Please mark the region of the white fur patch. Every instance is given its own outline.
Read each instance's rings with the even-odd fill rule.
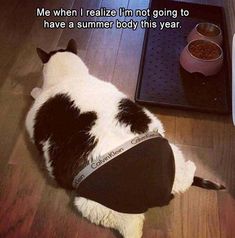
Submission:
[[[195,172],[196,168],[195,164],[191,161],[185,161],[185,160],[182,153],[178,147],[172,144],[170,144],[173,151],[174,156],[175,160],[175,177],[173,185],[172,193],[174,194],[178,193],[182,193],[186,191],[192,185]]]
[[[76,197],[75,200],[75,205],[85,218],[89,219],[91,222],[96,224],[97,225],[101,225],[105,227],[110,228],[116,229],[126,238],[140,238],[142,237],[144,217],[144,214],[130,214],[117,212],[91,200],[81,197]]]
[[[31,96],[35,99],[38,97],[41,91],[41,89],[37,87],[33,88],[33,90],[31,92]]]

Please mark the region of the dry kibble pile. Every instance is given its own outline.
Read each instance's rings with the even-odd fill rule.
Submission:
[[[221,54],[221,52],[220,48],[216,45],[212,43],[203,41],[202,40],[198,40],[191,43],[188,48],[191,54],[196,57],[205,60],[210,60],[218,58]]]

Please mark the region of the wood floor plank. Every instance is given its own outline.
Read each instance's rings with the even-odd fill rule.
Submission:
[[[218,196],[218,206],[219,210],[220,226],[221,238],[223,238],[234,237],[235,233],[235,228],[234,224],[235,218],[235,202],[234,195],[232,196],[231,194],[225,193],[219,193]]]
[[[59,42],[58,48],[64,47],[71,38],[72,38],[76,41],[78,48],[78,54],[84,61],[86,55],[90,40],[91,37],[93,32],[93,29],[79,29],[76,28],[72,29],[65,29],[63,32]],[[101,0],[93,1],[80,0],[76,0],[73,5],[72,9],[76,9],[78,12],[80,8],[83,8],[83,10],[90,9],[98,9],[100,8]],[[70,17],[68,21],[78,22],[79,21],[95,21],[97,17],[90,17],[82,16],[84,17],[78,16],[80,17]]]
[[[169,237],[166,233],[165,231],[158,229],[157,230],[155,229],[148,228],[148,230],[146,229],[144,230],[143,237],[154,238],[167,238]]]
[[[217,173],[223,180],[226,186],[227,190],[231,195],[235,196],[235,159],[234,161],[235,153],[234,145],[235,135],[235,129],[233,125],[232,126],[231,118],[226,118],[228,119],[222,121],[225,123],[220,122],[215,124],[214,131],[215,131],[214,138],[214,146],[213,150],[214,152],[213,157],[210,161],[209,166],[209,167],[214,169]],[[207,164],[210,160],[206,160]]]
[[[5,168],[1,179],[0,186],[0,220],[3,222],[0,222],[0,237],[27,237],[32,222],[40,200],[45,181],[42,177],[39,169],[36,162],[32,158],[31,150],[28,149],[27,140],[25,140],[25,135],[24,130],[19,136],[10,156],[8,165],[3,168]]]
[[[170,237],[170,231],[172,230],[172,226],[171,217],[174,210],[174,206],[175,201],[173,201],[169,206],[161,207],[156,207],[148,210],[146,214],[146,218],[144,226],[144,233],[146,233],[146,237],[154,237],[154,235],[158,234],[159,237]]]
[[[217,202],[217,197],[215,191],[204,191],[202,192],[200,188],[190,188],[192,190],[182,195],[181,199],[182,203],[181,202],[182,210],[182,221],[183,237],[190,237],[195,238],[200,237],[202,238],[213,237],[220,238],[220,229],[215,229],[217,227],[219,228],[219,222]],[[195,219],[195,217],[200,217],[200,219]]]
[[[205,114],[201,113],[187,112],[180,112],[179,116],[176,117],[176,136],[175,140],[176,144],[188,145],[204,147],[212,148],[213,146],[213,124],[214,116],[212,115]]]
[[[91,74],[96,76],[101,79],[107,81],[111,81],[111,80],[115,66],[115,63],[119,46],[122,33],[122,30],[118,30],[114,28],[110,29],[94,29],[88,48],[85,61],[88,67]],[[117,11],[119,7],[127,7],[129,0],[121,0],[117,2],[113,0],[111,1],[103,0],[100,7],[105,7],[109,9],[117,9]],[[112,21],[124,19],[124,17],[115,17],[110,18],[100,17],[96,19],[100,21],[108,20]]]
[[[29,4],[30,8],[26,10],[31,14],[26,20],[31,21],[29,24],[31,28],[29,32],[26,32],[26,37],[20,46],[19,52],[15,57],[14,52],[9,50],[7,53],[14,56],[14,60],[11,64],[11,68],[8,73],[4,78],[5,78],[1,88],[2,91],[21,94],[29,95],[32,88],[38,85],[41,85],[41,72],[42,64],[39,59],[36,53],[36,48],[38,47],[42,48],[47,51],[51,51],[51,50],[56,48],[62,33],[63,29],[43,29],[43,21],[44,17],[36,17],[36,7],[38,7],[52,10],[53,9],[63,8],[66,9],[71,9],[75,0],[71,0],[67,1],[60,0],[58,1],[49,2],[47,1],[43,1],[35,5]],[[48,21],[57,20],[59,19],[55,17],[51,16],[46,18]],[[60,17],[59,20],[62,21],[62,20],[66,21],[66,17]],[[19,32],[19,35],[24,35],[24,32]],[[24,25],[28,25],[25,21]],[[2,73],[4,74],[4,70]]]
[[[0,81],[0,88],[8,79],[7,75],[11,72],[9,72],[16,61],[17,57],[24,46],[29,33],[35,20],[35,14],[34,10],[37,6],[39,4],[35,1],[28,0],[24,1],[24,7],[21,6],[22,2],[19,0],[11,0],[6,2],[2,2],[0,7],[1,13],[0,29],[1,33],[0,41],[1,49],[0,66],[1,64],[0,71],[1,78]]]
[[[5,166],[9,160],[10,155],[14,147],[18,137],[24,127],[25,116],[31,102],[30,98],[23,95],[18,95],[7,93],[0,93],[0,105],[3,110],[2,112],[1,110],[0,125],[1,138],[0,143],[0,172]]]
[[[92,224],[82,217],[77,211],[73,203],[73,195],[69,194],[64,190],[50,185],[46,185],[43,191],[41,200],[38,206],[38,209],[33,221],[29,235],[29,237],[74,237],[83,238],[114,237],[112,232],[108,230],[98,226]]]
[[[0,237],[27,237],[28,233],[40,200],[43,187],[44,187],[44,180],[40,180],[39,171],[34,168],[33,170],[31,166],[23,165],[25,166],[8,166],[5,171],[5,176],[1,179],[0,190],[0,228]]]
[[[84,219],[82,219],[79,224],[79,226],[77,238],[97,238],[101,237],[108,238],[121,238],[121,237],[118,233],[111,230],[108,230],[99,226],[97,226]]]
[[[47,183],[43,190],[41,199],[31,227],[30,232],[28,237],[76,237],[78,232],[79,222],[79,217],[75,212],[71,210],[70,205],[70,200],[68,196],[65,191],[49,184],[47,180]]]
[[[112,77],[111,82],[115,85],[122,91],[128,95],[129,97],[133,99],[138,75],[139,71],[140,59],[142,51],[142,47],[144,35],[145,31],[139,27],[134,31],[131,29],[127,29],[123,30],[119,48],[115,65],[115,69]],[[139,8],[140,9],[144,9],[148,8],[149,2],[148,0],[143,1],[139,0],[138,1],[130,0],[128,7],[129,8],[134,10]],[[146,18],[142,17],[131,17],[133,19],[136,21],[140,21]],[[129,22],[130,17],[127,17],[124,19]]]

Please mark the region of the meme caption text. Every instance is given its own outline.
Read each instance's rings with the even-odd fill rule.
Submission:
[[[164,8],[164,9],[151,10],[149,9],[136,9],[134,10],[121,7],[118,10],[114,9],[108,9],[104,7],[98,9],[85,9],[81,8],[77,9],[64,9],[62,8],[56,9],[36,8],[36,16],[42,18],[43,28],[48,29],[62,29],[66,28],[71,29],[88,29],[92,28],[97,29],[109,29],[113,28],[120,29],[130,29],[135,30],[139,27],[143,29],[150,28],[158,28],[159,30],[168,29],[176,29],[181,28],[181,22],[176,18],[181,17],[187,17],[191,14],[187,9],[173,10]],[[67,20],[49,20],[49,17],[59,17]],[[82,20],[83,17],[89,18],[89,20]],[[106,18],[103,21],[102,18]]]

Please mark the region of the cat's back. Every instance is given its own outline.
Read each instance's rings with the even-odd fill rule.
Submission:
[[[140,107],[130,100],[114,86],[110,83],[104,82],[91,76],[83,81],[77,81],[80,79],[74,79],[68,80],[52,88],[43,91],[41,94],[36,100],[28,115],[26,122],[30,136],[33,138],[35,123],[52,123],[45,128],[56,131],[64,129],[64,134],[73,134],[74,131],[85,131],[96,138],[99,141],[93,151],[97,155],[102,154],[112,149],[121,143],[132,138],[137,134],[145,132],[156,125],[155,120],[150,113]],[[52,131],[46,133],[52,134]],[[39,118],[39,114],[44,116],[40,117]],[[77,127],[78,123],[81,127]],[[65,138],[63,135],[61,138]]]
[[[51,115],[51,117],[56,115],[57,119],[61,121],[65,121],[64,114],[64,108],[70,109],[70,111],[76,108],[80,113],[93,112],[99,115],[99,118],[106,117],[112,117],[116,113],[118,105],[121,99],[127,97],[122,93],[114,86],[110,83],[104,82],[94,77],[89,75],[85,80],[79,80],[79,78],[72,78],[60,83],[53,87],[47,89],[43,89],[39,96],[37,97],[27,115],[26,120],[26,127],[30,134],[31,138],[33,137],[33,132],[35,124],[35,119],[37,115],[41,110],[46,111],[47,116]]]

